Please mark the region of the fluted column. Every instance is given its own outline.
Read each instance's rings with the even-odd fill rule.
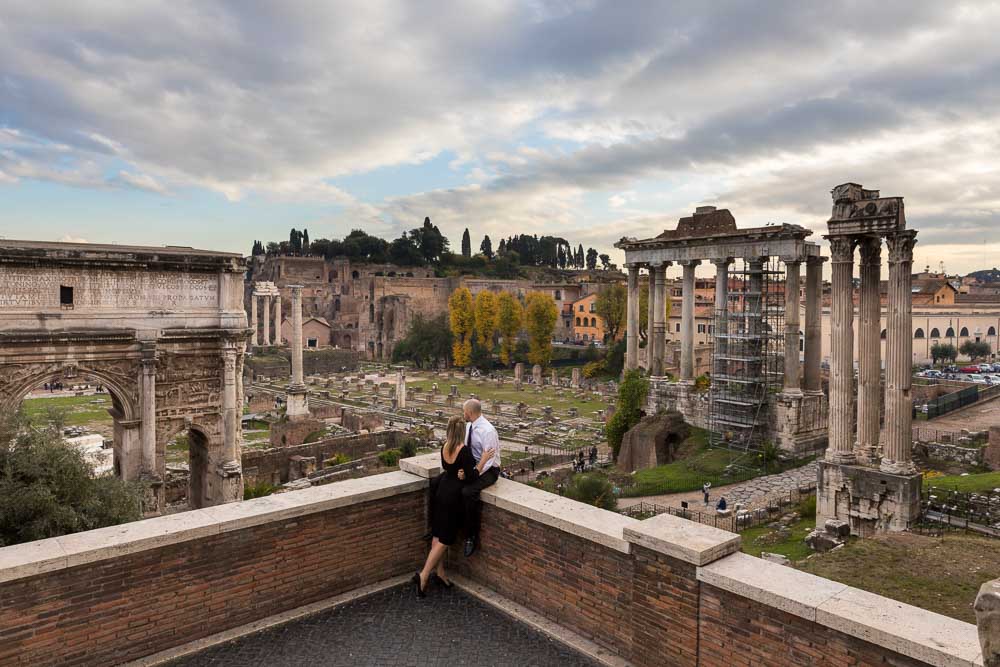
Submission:
[[[251,337],[251,346],[258,346],[258,302],[259,296],[255,293],[251,295],[251,313],[250,317]]]
[[[733,260],[729,257],[711,260],[716,267],[714,318],[714,344],[715,362],[713,366],[713,375],[725,375],[729,364],[724,358],[728,352],[728,301],[729,265]]]
[[[881,351],[880,330],[880,315],[881,311],[879,290],[881,255],[881,238],[876,236],[860,238],[858,244],[860,259],[859,271],[860,275],[859,321],[858,342],[859,348],[858,357],[857,428],[856,455],[859,462],[871,465],[877,461],[880,426]]]
[[[831,250],[832,266],[831,286],[832,296],[831,321],[831,338],[829,444],[826,454],[826,460],[836,463],[854,463],[853,402],[853,287],[854,239],[850,237],[836,236],[829,238]]]
[[[683,267],[682,280],[681,347],[681,380],[694,380],[694,367],[695,301],[695,268],[700,264],[700,260],[686,260],[678,263]]]
[[[801,394],[800,373],[800,273],[801,261],[795,257],[784,260],[786,270],[785,295],[785,306],[784,367],[783,390],[786,394]]]
[[[822,393],[820,366],[822,338],[821,318],[822,314],[822,265],[825,258],[818,256],[812,256],[807,259],[806,270],[806,289],[804,359],[804,392]]]
[[[626,265],[628,271],[627,284],[627,320],[626,343],[626,370],[638,368],[639,317],[639,266],[635,263]]]
[[[223,361],[223,386],[222,399],[223,421],[223,454],[226,462],[240,460],[240,449],[239,445],[241,428],[240,420],[242,411],[238,399],[237,372],[237,349],[228,347],[222,351]]]
[[[666,344],[666,320],[665,315],[667,294],[665,273],[669,263],[665,262],[657,265],[654,270],[656,291],[656,307],[654,311],[654,361],[651,375],[660,376],[664,375],[664,363]]]
[[[271,345],[270,327],[271,315],[271,297],[268,295],[263,295],[263,338],[262,345],[267,346]]]
[[[279,291],[275,298],[275,313],[274,318],[275,340],[275,344],[279,346],[283,344],[282,335],[282,299]]]
[[[292,333],[291,342],[292,374],[291,383],[296,386],[304,386],[303,371],[303,330],[301,293],[302,287],[297,285],[290,286],[292,293],[291,305],[292,311]]]
[[[148,477],[156,477],[156,401],[155,397],[156,385],[156,343],[145,341],[140,344],[140,387],[141,395],[140,400],[141,414],[140,435],[141,469],[142,474]]]
[[[912,459],[912,415],[911,392],[912,370],[912,350],[911,273],[913,248],[916,242],[916,231],[906,230],[891,235],[887,238],[889,257],[886,374],[886,431],[881,470],[888,473],[909,475],[916,472]]]

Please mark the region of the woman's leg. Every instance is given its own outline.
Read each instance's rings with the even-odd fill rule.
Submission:
[[[421,589],[426,588],[427,583],[430,575],[434,570],[442,559],[448,547],[443,544],[435,537],[432,541],[432,545],[425,563],[424,567],[420,573]]]
[[[439,578],[448,585],[450,581],[446,575],[445,570],[445,558],[442,556],[438,562],[436,569],[436,573]]]

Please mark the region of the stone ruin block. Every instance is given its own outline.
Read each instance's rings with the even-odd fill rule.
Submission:
[[[532,377],[533,381],[536,386],[541,386],[543,383],[543,379],[542,374],[543,370],[540,364],[535,364],[532,369]]]
[[[450,386],[450,396],[454,396],[453,397],[458,395],[458,386],[453,384],[451,385]]]
[[[289,459],[288,464],[289,468],[288,473],[288,480],[293,481],[304,478],[316,471],[316,457],[310,456],[292,455]]]

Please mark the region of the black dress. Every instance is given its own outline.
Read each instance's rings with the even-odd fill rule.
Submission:
[[[434,499],[433,515],[431,532],[442,544],[451,545],[455,542],[459,528],[464,522],[462,488],[479,477],[475,460],[468,446],[463,445],[452,463],[446,463],[444,456],[444,447],[441,451],[442,472]],[[465,480],[460,480],[457,474],[460,469],[465,471]]]

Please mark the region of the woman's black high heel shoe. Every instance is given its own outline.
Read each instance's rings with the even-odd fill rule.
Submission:
[[[415,587],[418,598],[426,598],[426,592],[421,586],[420,574],[419,572],[414,575],[412,580],[415,585]]]
[[[454,587],[454,583],[452,581],[441,578],[436,572],[431,575],[446,589],[451,589]]]

